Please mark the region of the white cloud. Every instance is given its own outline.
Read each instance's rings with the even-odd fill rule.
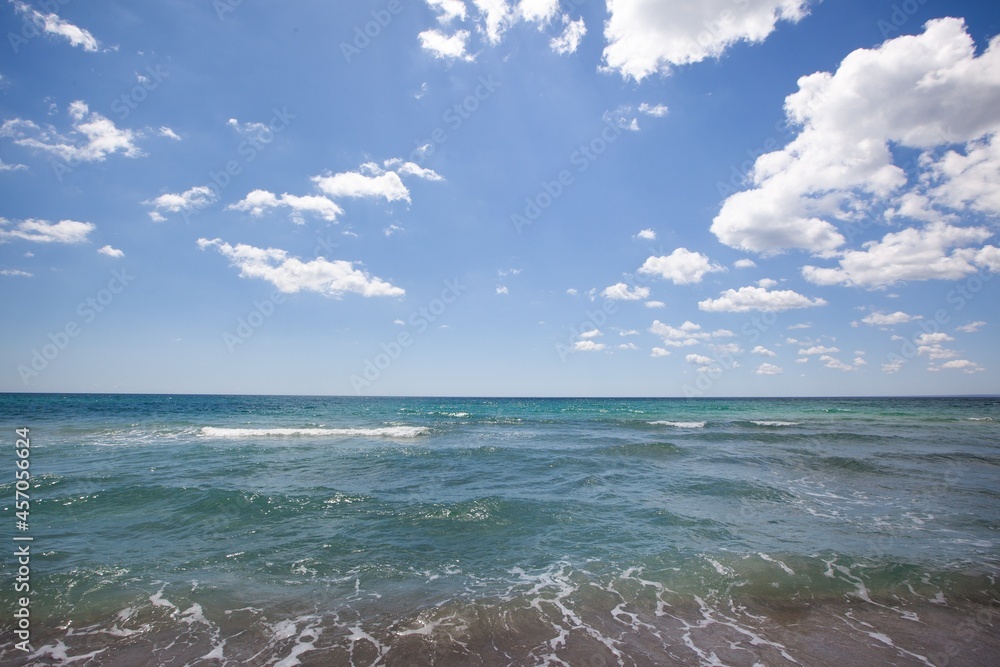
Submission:
[[[48,34],[63,38],[69,42],[71,46],[78,46],[87,51],[94,52],[98,51],[100,44],[88,30],[78,27],[64,20],[54,13],[44,14],[34,9],[26,2],[14,1],[15,8],[39,29]]]
[[[14,269],[4,269],[0,271],[0,275],[4,276],[15,277],[33,277],[33,274],[25,271]]]
[[[107,156],[120,152],[127,157],[139,157],[144,155],[133,141],[142,134],[131,130],[117,128],[114,122],[99,113],[90,111],[88,105],[82,101],[74,101],[69,105],[68,112],[72,120],[72,129],[66,137],[50,126],[43,128],[29,120],[11,119],[0,125],[0,137],[11,138],[17,145],[49,153],[68,163],[91,162],[103,161]]]
[[[882,371],[888,374],[894,374],[899,372],[902,368],[905,362],[901,357],[890,362],[886,363],[881,366]]]
[[[655,358],[660,357],[665,357],[670,355],[671,353],[670,351],[664,348],[654,347],[651,352],[650,356]]]
[[[12,229],[7,227],[11,222],[0,217],[0,244],[8,242],[15,239],[40,243],[51,243],[76,244],[88,242],[88,236],[96,227],[93,223],[64,220],[54,223],[37,219],[26,219],[15,224]]]
[[[507,287],[502,285],[496,287],[496,294],[501,295],[506,295],[510,292],[509,291]]]
[[[480,12],[480,23],[479,30],[485,34],[488,42],[493,45],[499,44],[503,34],[513,21],[514,17],[511,7],[507,4],[507,0],[473,0],[473,3]]]
[[[592,329],[579,334],[578,338],[583,339],[590,339],[603,336],[603,333],[598,329]]]
[[[569,17],[564,15],[565,27],[561,35],[552,38],[549,44],[551,49],[556,53],[560,55],[565,55],[574,53],[578,48],[587,31],[583,18],[579,18],[574,21],[569,19]]]
[[[607,68],[638,81],[653,73],[668,74],[673,66],[684,65],[720,56],[731,46],[742,41],[754,43],[761,42],[772,32],[779,20],[796,22],[806,14],[807,0],[702,0],[696,3],[679,0],[642,1],[638,0],[607,0],[607,6],[610,17],[605,24],[605,37],[608,43],[603,55]]]
[[[757,354],[771,358],[776,357],[776,353],[762,346],[757,345],[752,351],[753,354]]]
[[[792,309],[826,305],[826,301],[820,298],[812,299],[790,290],[780,290],[770,291],[761,287],[749,287],[742,287],[738,290],[729,289],[722,293],[718,299],[707,299],[698,303],[699,310],[710,312],[743,312],[754,311],[777,312]]]
[[[820,345],[821,346],[815,346],[808,348],[799,350],[797,355],[827,355],[841,352],[840,349],[836,347],[828,347]]]
[[[919,345],[932,345],[954,341],[954,338],[947,334],[942,332],[936,333],[923,333],[917,336],[914,340]]]
[[[374,198],[383,197],[389,202],[400,200],[411,202],[409,192],[396,172],[392,171],[384,172],[376,166],[371,176],[358,172],[344,172],[331,175],[316,176],[311,179],[322,192],[334,198],[345,197],[357,198],[370,197]]]
[[[211,247],[230,260],[230,264],[240,269],[240,277],[266,279],[283,293],[296,293],[302,291],[310,291],[337,298],[348,292],[356,293],[366,297],[385,296],[404,296],[404,290],[354,267],[352,262],[340,260],[330,261],[320,258],[305,262],[295,257],[289,257],[286,251],[273,248],[264,249],[244,244],[230,245],[217,238],[210,240],[201,237],[197,243],[202,250]]]
[[[666,304],[661,301],[651,300],[644,303],[645,307],[653,309],[665,308]]]
[[[4,163],[0,158],[0,172],[24,170],[27,169],[27,166],[22,164],[10,164]]]
[[[639,349],[636,344],[632,343],[624,343],[618,345],[618,349],[623,350],[637,351]]]
[[[422,167],[415,163],[409,161],[405,161],[400,158],[392,158],[383,162],[384,166],[388,168],[395,168],[396,173],[407,176],[414,176],[425,180],[434,181],[444,181],[443,177],[431,169]]]
[[[888,314],[877,312],[873,312],[860,321],[871,326],[886,327],[907,323],[914,320],[922,319],[922,316],[912,316],[901,311]]]
[[[639,106],[640,113],[655,117],[662,117],[666,116],[669,110],[667,106],[662,104],[651,105],[647,103],[641,103]]]
[[[596,343],[591,340],[582,340],[574,342],[573,351],[594,352],[605,350],[607,346],[603,343]]]
[[[439,23],[446,24],[456,19],[465,20],[467,13],[467,9],[464,0],[426,0],[427,4],[439,14],[437,19]]]
[[[440,59],[459,59],[470,61],[474,58],[466,53],[467,43],[470,35],[468,31],[464,30],[457,31],[451,35],[446,35],[435,28],[421,32],[418,36],[422,48]]]
[[[100,254],[114,258],[122,258],[126,255],[122,250],[114,248],[110,245],[104,245],[96,251]]]
[[[743,259],[736,260],[733,265],[736,268],[742,268],[740,269],[749,268],[754,268],[758,265],[751,259],[747,258],[741,258]]]
[[[159,136],[165,137],[176,141],[180,141],[181,137],[172,129],[166,126],[161,126],[158,131]]]
[[[623,337],[639,335],[639,332],[636,330],[620,330],[619,335]]]
[[[1000,214],[1000,197],[995,186],[1000,170],[1000,147],[994,145],[1000,126],[1000,38],[995,38],[979,57],[961,19],[946,18],[927,22],[923,34],[899,36],[874,49],[859,49],[846,56],[835,73],[819,72],[799,79],[799,90],[785,99],[786,116],[801,131],[785,148],[758,157],[751,172],[751,189],[731,195],[724,202],[711,230],[726,245],[765,254],[796,248],[831,257],[842,256],[840,269],[806,268],[807,277],[821,284],[845,283],[871,287],[887,285],[900,280],[948,279],[968,273],[972,266],[1000,260],[1000,251],[992,250],[977,257],[967,246],[982,242],[979,232],[962,233],[944,223],[952,217],[945,209]],[[931,223],[927,228],[898,231],[860,251],[841,251],[848,240],[836,226],[864,225],[851,229],[850,237],[883,216],[887,218],[908,217]],[[892,147],[922,150],[913,177],[895,163]],[[940,155],[934,150],[964,143],[963,148]],[[921,254],[917,262],[905,250],[910,245]]]
[[[625,283],[618,283],[604,289],[600,296],[608,299],[619,300],[641,300],[647,298],[650,292],[649,288],[643,287],[637,287],[631,288]]]
[[[547,23],[558,13],[559,3],[560,0],[519,0],[517,7],[518,14],[525,20],[530,22]]]
[[[982,321],[976,321],[965,325],[957,326],[956,329],[957,331],[965,333],[975,333],[982,327],[986,325],[986,322]]]
[[[783,369],[775,365],[768,363],[763,363],[755,370],[755,374],[760,375],[775,375],[783,373]]]
[[[569,288],[565,291],[568,295],[575,296],[579,294],[578,290],[574,288]]]
[[[939,367],[942,369],[957,369],[969,374],[983,371],[985,369],[977,363],[968,360],[960,359],[946,362]]]
[[[690,364],[703,366],[715,363],[714,359],[705,355],[693,354],[689,354],[685,356],[685,361]]]
[[[967,246],[981,242],[992,236],[993,232],[985,227],[958,227],[942,222],[932,222],[921,229],[911,228],[885,235],[882,240],[865,243],[865,250],[853,250],[843,253],[838,268],[821,268],[809,265],[803,267],[802,274],[807,280],[821,285],[844,284],[872,288],[886,287],[902,281],[935,279],[956,280],[991,264],[990,250],[998,251],[993,245],[978,250]]]
[[[656,232],[652,229],[644,229],[636,234],[635,238],[645,240],[653,241],[657,239]]]
[[[404,228],[396,224],[392,223],[383,230],[383,234],[387,237],[389,237],[397,233],[405,230]]]
[[[205,208],[216,201],[217,197],[214,191],[207,186],[196,186],[182,193],[167,193],[142,203],[151,206],[158,210],[150,212],[150,217],[156,222],[162,222],[165,218],[157,211],[165,211],[174,213]]]
[[[282,207],[291,209],[291,218],[298,224],[304,224],[303,213],[310,213],[318,216],[327,221],[335,221],[339,215],[343,214],[343,210],[334,202],[325,196],[315,195],[299,196],[287,194],[277,195],[268,191],[259,189],[249,192],[243,200],[229,205],[226,209],[248,212],[255,217],[259,217],[269,210]]]
[[[757,281],[757,286],[764,288],[769,288],[776,287],[779,283],[773,279],[765,278]]]
[[[797,330],[810,329],[814,325],[810,322],[806,323],[800,323],[788,326],[787,329],[790,330]]]
[[[655,275],[678,284],[688,284],[701,282],[705,274],[712,272],[726,271],[724,267],[713,263],[705,255],[682,248],[677,248],[669,256],[649,257],[639,269],[640,274]]]

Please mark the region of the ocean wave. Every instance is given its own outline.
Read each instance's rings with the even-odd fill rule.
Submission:
[[[425,427],[409,426],[392,426],[376,428],[239,428],[202,427],[199,432],[202,437],[222,438],[281,437],[308,436],[317,437],[375,437],[398,438],[414,438],[429,433],[430,429]]]
[[[800,422],[795,422],[771,420],[772,421],[764,420],[751,420],[750,423],[758,426],[773,427],[783,427],[800,425]]]
[[[656,426],[671,426],[677,428],[704,428],[707,422],[703,421],[674,421],[658,420],[648,422],[648,424]]]

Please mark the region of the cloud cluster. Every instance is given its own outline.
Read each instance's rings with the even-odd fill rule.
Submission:
[[[66,220],[53,223],[44,220],[32,219],[25,219],[11,226],[8,220],[0,217],[0,244],[15,240],[20,240],[39,243],[79,244],[87,242],[89,234],[97,227],[92,223]]]
[[[219,239],[198,238],[197,244],[200,249],[213,248],[229,259],[231,264],[240,269],[240,277],[266,279],[283,293],[297,293],[301,291],[310,291],[337,298],[348,292],[368,297],[383,296],[404,296],[404,290],[356,268],[352,262],[340,260],[330,261],[320,258],[305,262],[295,257],[289,257],[286,251],[273,248],[264,249],[244,244],[231,245]]]
[[[53,126],[41,127],[32,121],[17,118],[4,121],[0,128],[0,137],[11,138],[17,145],[48,153],[68,163],[91,162],[103,161],[109,155],[120,153],[127,157],[139,157],[145,155],[134,142],[142,133],[116,127],[115,123],[99,113],[91,111],[85,102],[78,100],[69,105],[68,112],[72,122],[72,128],[66,135],[60,134]]]
[[[711,262],[708,257],[698,252],[694,252],[684,248],[677,248],[668,256],[650,256],[638,270],[640,274],[650,275],[671,281],[675,284],[686,284],[699,283],[707,273],[725,271],[726,269],[720,265]]]
[[[423,49],[439,59],[473,61],[476,56],[468,51],[471,38],[474,32],[487,46],[495,46],[503,40],[504,34],[516,24],[523,23],[536,26],[540,30],[550,30],[554,24],[558,32],[551,37],[549,45],[553,52],[562,55],[575,53],[588,31],[583,19],[560,11],[560,0],[472,0],[470,5],[464,0],[425,0],[426,4],[436,13],[438,27],[430,28],[419,33],[418,38]]]
[[[1000,215],[1000,199],[995,184],[1000,177],[1000,37],[994,39],[980,56],[961,19],[947,18],[928,21],[922,34],[897,37],[874,49],[859,49],[848,55],[834,73],[820,72],[800,78],[797,91],[785,100],[786,116],[799,132],[784,149],[761,155],[750,173],[750,188],[727,197],[713,222],[712,231],[727,246],[768,255],[795,248],[838,261],[834,267],[805,266],[802,274],[817,284],[840,284],[877,288],[905,280],[956,279],[984,267],[1000,267],[1000,249],[982,244],[993,235],[985,226],[963,227],[956,223],[956,214]],[[867,242],[859,249],[843,249],[849,242],[870,226],[907,221],[920,223]],[[918,150],[918,158],[907,164],[897,164],[894,151],[899,148]]]
[[[804,0],[743,0],[735,3],[731,0],[702,0],[695,2],[680,0],[660,0],[656,2],[637,0],[607,0],[607,6],[610,17],[606,23],[604,33],[607,43],[603,56],[606,68],[638,82],[654,73],[668,74],[674,66],[685,65],[720,56],[730,47],[739,42],[761,43],[774,31],[779,21],[797,22],[806,15],[808,2]]]

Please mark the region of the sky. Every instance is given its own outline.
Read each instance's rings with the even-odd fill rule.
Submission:
[[[0,391],[489,396],[742,396],[999,394],[1000,259],[1000,5],[991,1],[935,0],[379,0],[348,2],[252,0],[105,2],[9,0],[0,11],[0,293],[6,322],[0,330]]]

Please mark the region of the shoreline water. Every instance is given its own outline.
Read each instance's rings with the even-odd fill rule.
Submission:
[[[0,663],[39,664],[482,665],[822,665],[826,664],[985,665],[999,652],[1000,399],[544,399],[384,399],[188,396],[0,395],[0,424],[32,427],[32,655],[13,648],[11,618],[0,618]],[[13,586],[3,586],[0,602],[13,609]],[[11,559],[1,559],[1,578],[12,581]],[[14,523],[7,506],[4,535]]]

